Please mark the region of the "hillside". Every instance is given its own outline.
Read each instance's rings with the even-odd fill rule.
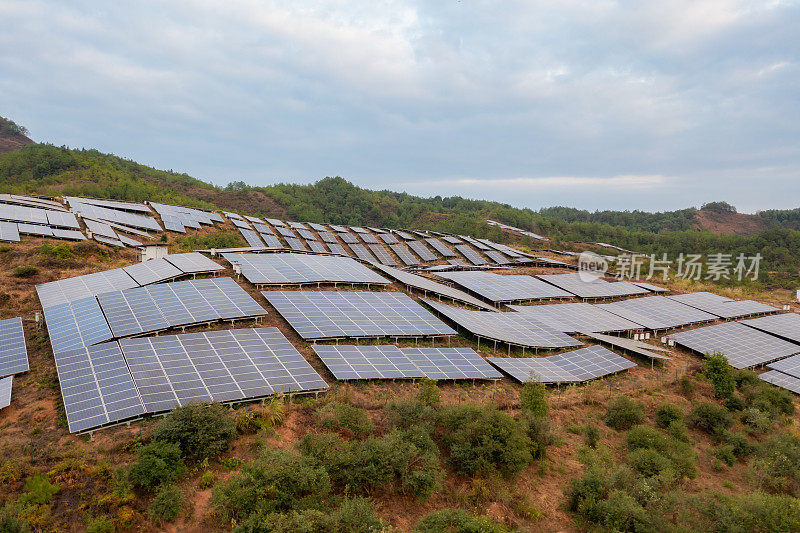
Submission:
[[[27,136],[27,130],[10,120],[0,116],[0,154],[16,151],[27,145],[36,143]]]

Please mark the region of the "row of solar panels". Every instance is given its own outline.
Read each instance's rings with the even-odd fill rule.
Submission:
[[[29,371],[29,363],[22,320],[18,317],[0,321],[0,409],[10,406],[14,375]]]

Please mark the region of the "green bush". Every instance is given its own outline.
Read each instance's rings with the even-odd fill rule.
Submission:
[[[521,422],[527,427],[527,434],[531,442],[531,454],[534,459],[542,459],[546,454],[546,448],[555,443],[555,437],[551,431],[550,421],[548,419],[533,415],[528,412],[521,417]]]
[[[320,418],[319,425],[324,428],[345,433],[356,438],[363,438],[370,434],[373,430],[373,425],[369,418],[368,413],[363,409],[344,403],[332,403],[324,406],[317,413]]]
[[[772,420],[782,415],[792,415],[794,412],[794,402],[791,391],[771,386],[759,380],[758,384],[749,386],[743,389],[744,396],[748,407],[757,409],[767,414]]]
[[[737,388],[744,388],[754,386],[760,387],[765,383],[760,379],[756,373],[751,370],[745,369],[735,369],[733,372],[733,377],[736,383]]]
[[[333,515],[335,527],[334,529],[343,532],[364,533],[377,532],[384,529],[384,523],[378,518],[371,500],[361,497],[357,497],[343,501]]]
[[[724,463],[728,466],[733,466],[736,462],[737,458],[734,452],[734,447],[729,444],[724,444],[713,448],[712,453],[715,458]]]
[[[693,396],[696,389],[696,383],[690,376],[685,374],[678,380],[677,384],[679,392],[686,398],[690,398]]]
[[[337,530],[334,518],[331,513],[313,509],[303,509],[305,510],[292,511],[284,513],[270,512],[258,512],[251,515],[245,520],[234,528],[234,533],[325,533]]]
[[[752,470],[759,486],[766,491],[774,493],[783,493],[797,496],[800,492],[800,440],[788,434],[780,434],[770,438],[759,447],[751,463]]]
[[[591,448],[596,448],[599,441],[600,436],[600,432],[598,427],[593,424],[588,424],[585,429],[584,436],[586,445]]]
[[[34,276],[39,273],[39,269],[34,266],[27,265],[25,266],[16,267],[13,271],[13,276],[18,277],[25,278]]]
[[[31,529],[27,522],[11,515],[7,510],[0,510],[0,532],[7,533],[31,533]]]
[[[265,449],[257,460],[244,466],[241,471],[229,479],[227,483],[220,484],[213,490],[212,503],[224,520],[241,522],[255,513],[285,512],[290,510],[312,507],[329,495],[331,487],[330,477],[324,467],[317,465],[313,459],[296,455],[288,451],[282,450]]]
[[[594,502],[586,502],[578,511],[580,516],[588,522],[600,525],[610,531],[655,531],[659,530],[653,526],[654,516],[643,508],[630,494],[618,489],[611,491],[606,499]]]
[[[70,259],[72,256],[72,250],[68,244],[64,243],[56,245],[49,243],[45,243],[40,248],[40,252],[44,255],[51,258],[62,260]]]
[[[91,519],[87,522],[86,533],[114,533],[116,528],[113,521],[107,517],[98,517]]]
[[[771,430],[773,426],[773,423],[768,415],[759,409],[751,406],[743,411],[741,417],[742,422],[749,433],[756,435],[761,435],[765,434]]]
[[[164,483],[172,483],[185,473],[186,469],[180,447],[176,443],[161,441],[153,441],[139,449],[137,460],[131,466],[129,472],[130,482],[137,487],[144,489],[151,490]]]
[[[725,406],[729,411],[734,412],[743,410],[746,406],[746,403],[743,398],[738,395],[733,394],[725,400]]]
[[[186,406],[176,408],[157,425],[152,435],[154,440],[173,442],[178,444],[184,456],[189,459],[197,460],[218,455],[227,449],[231,440],[236,437],[236,425],[227,408],[218,403],[193,403]]]
[[[703,499],[699,506],[702,514],[708,522],[704,529],[701,524],[696,524],[696,530],[703,529],[720,533],[727,532],[789,532],[800,531],[800,500],[789,496],[781,495],[773,495],[757,492],[742,495],[730,496],[718,494],[710,494]]]
[[[173,485],[163,485],[156,494],[148,507],[148,516],[156,523],[173,522],[179,515],[182,505],[182,494],[179,488]]]
[[[589,502],[596,502],[605,499],[608,495],[611,488],[607,472],[598,468],[591,468],[586,471],[582,477],[571,481],[565,492],[566,502],[567,509],[573,512],[577,512]]]
[[[655,411],[655,421],[658,426],[662,428],[667,428],[674,421],[678,420],[682,421],[684,417],[682,410],[678,407],[672,404],[660,404]]]
[[[531,450],[532,444],[521,423],[496,409],[475,405],[464,404],[451,406],[442,409],[437,419],[437,425],[441,439],[449,454],[449,462],[459,473],[466,474],[497,471],[507,475],[515,473],[525,468],[532,460]]]
[[[609,404],[603,421],[610,427],[617,430],[626,430],[632,427],[633,425],[642,423],[645,419],[645,413],[643,405],[630,399],[626,396],[618,396]]]
[[[649,448],[641,448],[631,452],[628,456],[628,462],[636,473],[644,477],[652,477],[660,474],[671,466],[671,462],[657,451]]]
[[[408,429],[415,426],[422,426],[433,432],[436,415],[435,409],[419,401],[412,401],[389,404],[386,408],[386,414],[392,426],[401,429]]]
[[[546,417],[549,409],[546,396],[546,388],[544,384],[538,381],[529,381],[524,384],[520,394],[520,400],[521,408],[533,416],[542,418]]]
[[[37,472],[28,477],[25,482],[24,488],[24,492],[20,498],[24,503],[40,504],[38,505],[49,503],[52,498],[60,489],[59,485],[51,483],[45,475]]]
[[[659,459],[655,459],[653,454],[633,454],[641,450],[652,450],[667,461],[666,465],[671,469],[674,478],[686,477],[691,478],[696,477],[696,453],[687,443],[652,427],[641,425],[637,425],[626,433],[626,445],[632,453],[629,457],[629,464],[642,475],[647,476],[645,472],[648,468],[653,469],[659,466],[657,474],[666,469]],[[653,465],[648,467],[648,460]]]
[[[686,425],[683,420],[673,420],[666,429],[667,433],[674,438],[680,441],[688,443],[690,439]]]
[[[704,363],[704,367],[705,374],[711,382],[714,389],[715,395],[719,398],[729,398],[734,392],[736,387],[736,383],[734,379],[733,370],[724,354],[718,352],[714,352],[706,355]]]
[[[441,392],[435,380],[432,380],[428,378],[422,378],[420,381],[418,386],[419,390],[417,397],[419,402],[429,406],[437,406],[441,400]]]
[[[743,458],[750,455],[754,452],[755,448],[749,441],[746,435],[741,432],[736,432],[726,431],[723,435],[723,441],[732,448],[732,452],[736,458]]]
[[[731,415],[726,409],[719,405],[707,402],[701,402],[690,411],[687,420],[689,426],[703,431],[716,438],[720,438],[725,430],[731,426],[733,421]]]
[[[417,524],[414,531],[418,533],[439,533],[443,532],[460,533],[505,533],[509,531],[506,527],[493,521],[487,517],[476,517],[461,509],[446,509],[432,512],[421,519]]]

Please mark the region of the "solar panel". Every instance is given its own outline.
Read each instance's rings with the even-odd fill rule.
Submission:
[[[86,204],[113,209],[127,211],[131,211],[143,213],[149,213],[151,212],[148,206],[138,203],[120,201],[104,199],[96,199],[92,198],[67,196],[65,199],[71,206],[74,203]]]
[[[399,243],[398,239],[393,235],[389,233],[380,233],[379,236],[381,240],[383,240],[384,243],[389,244],[395,244]]]
[[[17,227],[19,234],[23,234],[45,236],[53,236],[53,230],[48,226],[39,225],[33,224],[22,223],[18,223]]]
[[[308,226],[317,231],[317,232],[326,231],[326,229],[323,225],[316,223],[308,223]]]
[[[69,212],[48,210],[46,213],[47,219],[50,226],[72,229],[79,229],[80,227],[77,219],[74,214]]]
[[[253,226],[257,232],[263,235],[274,235],[274,233],[270,227],[265,224],[261,223],[253,223]]]
[[[398,230],[394,230],[394,233],[403,239],[408,241],[413,240],[415,240],[415,237],[408,233],[403,231]]]
[[[86,238],[82,232],[78,230],[66,230],[57,228],[53,228],[53,236],[56,238],[72,240],[85,240]]]
[[[800,358],[797,355],[773,362],[767,365],[770,369],[776,370],[796,378],[800,378]]]
[[[451,244],[461,244],[463,241],[457,237],[448,235],[444,235],[441,239]]]
[[[263,247],[264,243],[256,232],[252,230],[248,229],[239,228],[239,230],[242,235],[247,242],[249,246],[254,247]]]
[[[303,239],[310,240],[317,240],[317,238],[314,234],[314,233],[309,230],[305,229],[298,229],[298,233]]]
[[[377,261],[370,251],[363,245],[359,244],[348,244],[348,246],[358,258],[364,261],[372,263]]]
[[[308,251],[308,249],[305,245],[304,242],[297,238],[286,237],[286,241],[289,246],[292,250],[299,251]]]
[[[315,240],[307,240],[306,242],[312,252],[319,253],[327,253],[328,251],[323,243],[319,242]]]
[[[640,287],[652,292],[657,293],[669,292],[669,289],[652,284],[646,282],[632,281],[633,284]]]
[[[268,248],[279,249],[283,249],[284,247],[283,245],[277,237],[273,235],[261,235],[265,243]]]
[[[73,433],[85,431],[142,415],[146,412],[125,360],[116,341],[67,351],[54,353],[69,431]]]
[[[227,217],[232,220],[235,219],[243,220],[243,217],[237,213],[223,211],[223,214]]]
[[[469,236],[461,235],[460,236],[462,239],[471,244],[480,250],[484,251],[486,250],[490,250],[490,247],[479,241]]]
[[[86,217],[108,221],[126,225],[135,228],[139,228],[148,229],[156,231],[162,231],[161,227],[155,219],[151,217],[97,206],[74,202],[71,202],[70,205],[73,211]]]
[[[470,348],[455,348],[401,348],[402,353],[420,369],[427,378],[437,380],[480,379],[495,379],[502,378],[502,375],[498,372],[476,352]]]
[[[13,376],[10,376],[0,379],[0,409],[10,406],[11,400],[12,388],[13,380]]]
[[[424,240],[429,244],[438,252],[445,257],[456,257],[457,254],[454,252],[446,245],[436,238],[429,237]]]
[[[181,220],[176,217],[166,215],[162,215],[162,222],[164,226],[165,230],[180,233],[185,233],[186,231],[185,227]]]
[[[463,309],[424,298],[422,301],[455,323],[477,336],[513,345],[537,348],[557,348],[573,346],[581,346],[580,342],[565,334],[520,313],[498,313]]]
[[[89,219],[85,219],[85,223],[88,231],[95,235],[106,237],[113,239],[118,239],[117,235],[113,228],[107,224]]]
[[[111,331],[95,296],[92,296],[43,308],[49,337],[54,353],[78,349],[107,341],[113,338]]]
[[[456,245],[455,248],[468,260],[474,265],[483,265],[488,262],[480,256],[476,251],[466,244],[461,245]]]
[[[528,275],[503,275],[479,271],[464,271],[460,272],[444,272],[439,275],[456,283],[492,302],[508,302],[557,298],[571,298],[572,294]]]
[[[360,234],[360,235],[364,243],[371,244],[378,244],[379,242],[375,236],[371,234],[367,233]]]
[[[347,229],[342,226],[336,225],[329,225],[330,228],[334,231],[340,233],[347,233],[348,231]]]
[[[419,256],[421,260],[426,262],[433,261],[437,259],[435,255],[420,241],[416,240],[408,240],[407,243],[410,248]]]
[[[745,320],[739,322],[745,325],[793,342],[800,343],[800,315],[793,313],[780,314]]]
[[[244,218],[253,223],[264,224],[264,222],[261,218],[246,215],[245,214]]]
[[[460,302],[469,304],[479,308],[491,311],[496,311],[493,307],[456,288],[436,282],[428,278],[381,264],[373,261],[373,266],[404,285],[410,287],[423,291],[427,297],[427,293],[437,294]]]
[[[241,266],[242,274],[253,285],[284,285],[314,283],[341,283],[386,284],[391,283],[365,266],[350,258],[345,257],[287,253],[263,254],[231,253],[222,253],[223,257],[232,264],[237,263]]]
[[[409,251],[403,244],[391,244],[390,247],[405,265],[411,266],[420,264],[419,262]]]
[[[299,229],[307,229],[307,228],[304,223],[298,222],[289,222],[289,226],[292,228]]]
[[[359,242],[355,235],[354,235],[350,233],[339,233],[339,238],[340,236],[341,240],[347,244],[355,244],[359,243]]]
[[[112,238],[98,235],[93,235],[94,240],[104,244],[121,248],[125,248],[125,244],[120,240],[116,238]]]
[[[503,244],[496,243],[488,239],[477,239],[477,241],[497,251],[501,252],[506,255],[513,258],[517,258],[522,257],[520,253],[507,245]]]
[[[123,270],[140,285],[147,285],[173,279],[182,275],[182,271],[164,258],[158,258],[145,261],[129,266],[123,267]]]
[[[0,221],[0,241],[19,242],[20,240],[20,235],[18,231],[18,227],[16,223],[12,222]]]
[[[391,266],[395,266],[398,264],[396,262],[382,245],[378,244],[369,244],[368,246],[370,250],[375,256],[379,262],[385,265]]]
[[[320,231],[318,234],[321,239],[326,243],[331,243],[335,244],[338,243],[336,236],[332,233],[325,231]]]
[[[762,303],[750,300],[737,301],[722,296],[707,292],[696,292],[692,293],[667,296],[671,299],[721,317],[730,319],[760,314],[776,312],[778,309]]]
[[[265,397],[280,392],[291,392],[326,389],[327,385],[277,328],[261,328],[218,331],[145,338],[123,339],[120,343],[147,411],[153,413],[167,410],[196,401],[217,401],[226,402]]]
[[[499,252],[490,250],[484,252],[487,257],[491,260],[497,264],[502,265],[513,263],[513,261],[508,259]]]
[[[285,227],[285,223],[283,221],[276,219],[271,218],[267,218],[266,221],[275,227]]]
[[[133,239],[121,234],[118,234],[118,237],[121,242],[127,246],[132,247],[138,247],[142,246],[142,243],[134,239]]]
[[[369,233],[368,230],[364,229],[363,227],[351,226],[350,225],[350,230],[360,234],[367,234]]]
[[[338,244],[328,244],[331,253],[344,256],[349,256],[348,252],[346,251],[342,245]]]
[[[224,320],[252,318],[266,315],[266,311],[243,289],[230,278],[208,278],[154,285],[98,295],[98,300],[115,338],[160,331],[168,328]]]
[[[386,233],[386,231],[380,228],[372,227],[367,227],[367,229],[375,233],[382,234],[382,233]]]
[[[642,329],[641,325],[600,308],[584,302],[572,303],[522,306],[512,304],[511,309],[544,323],[555,329],[566,333],[632,331]]]
[[[637,323],[648,329],[656,331],[670,329],[696,323],[706,322],[716,320],[716,316],[683,304],[662,296],[650,296],[648,297],[634,298],[611,303],[597,304],[597,307]]]
[[[63,210],[63,207],[61,203],[56,201],[31,196],[27,196],[8,194],[0,194],[0,203],[16,204],[41,208]]]
[[[759,378],[766,382],[788,390],[796,394],[800,394],[800,379],[775,370],[770,370],[759,375]]]
[[[0,320],[0,377],[6,376],[28,371],[29,367],[28,358],[25,340],[25,335],[21,318],[17,317],[3,320]]]
[[[462,266],[466,267],[467,265],[462,260],[458,259],[448,259],[447,261],[450,265],[457,266]]]
[[[185,274],[194,274],[211,272],[224,270],[224,267],[198,252],[192,252],[188,253],[170,254],[162,258],[177,268]]]
[[[585,299],[594,298],[604,298],[645,294],[650,292],[627,281],[615,282],[610,282],[586,272],[580,273],[555,274],[539,275],[537,277],[545,281]]]
[[[295,238],[297,237],[293,230],[289,228],[285,227],[281,227],[279,226],[275,229],[277,229],[279,233],[285,237]]]
[[[167,216],[178,222],[185,227],[199,228],[201,224],[212,225],[216,222],[225,222],[218,214],[196,209],[185,207],[151,202],[151,207],[162,217],[163,222]]]
[[[251,226],[244,220],[243,219],[231,218],[231,222],[238,228],[241,229],[250,230]]]
[[[717,352],[723,353],[728,359],[729,364],[736,368],[746,368],[771,362],[800,352],[800,346],[775,337],[771,335],[735,322],[727,322],[715,325],[703,327],[671,335],[669,339],[682,346],[695,352],[702,354]]]
[[[392,345],[374,346],[330,345],[313,345],[313,349],[337,380],[370,379],[409,379],[425,377],[424,373],[397,347]]]
[[[36,285],[36,289],[41,303],[44,308],[74,300],[103,293],[135,287],[139,285],[121,268],[84,275]]]
[[[454,331],[405,294],[396,292],[381,293],[330,291],[312,292],[290,291],[261,292],[273,306],[303,339],[316,339],[354,337],[416,337],[453,335]]]
[[[579,383],[584,382],[632,368],[638,365],[601,346],[591,346],[567,352],[543,358],[488,358],[490,362],[520,382],[533,381],[540,381],[544,383]]]
[[[4,204],[0,204],[0,220],[4,220],[12,222],[19,222],[41,224],[48,224],[47,214],[47,210],[39,208],[16,205]]]
[[[581,333],[592,338],[602,343],[611,345],[648,358],[653,359],[669,360],[669,357],[660,353],[656,353],[656,351],[664,351],[664,349],[656,346],[628,338],[609,335],[604,335],[599,333],[583,332]]]

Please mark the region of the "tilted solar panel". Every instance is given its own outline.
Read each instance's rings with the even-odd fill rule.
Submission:
[[[266,218],[266,221],[270,224],[275,227],[285,227],[285,223],[283,221],[276,219],[270,218]]]
[[[372,263],[373,262],[377,262],[376,258],[372,254],[364,245],[358,244],[348,244],[348,246],[359,259]]]
[[[669,360],[670,358],[662,352],[670,352],[667,349],[633,339],[584,331],[582,334],[590,337],[604,344],[606,344],[632,352],[650,359],[654,359]]]
[[[507,302],[559,298],[571,298],[573,294],[528,275],[503,275],[479,271],[463,271],[459,272],[443,272],[438,275],[449,280],[493,302]]]
[[[80,227],[77,219],[73,213],[62,211],[57,211],[47,210],[46,215],[48,220],[48,224],[51,226],[72,229],[79,229]]]
[[[85,240],[86,238],[82,232],[78,230],[66,230],[58,228],[53,228],[53,236],[56,238],[72,240]]]
[[[464,257],[474,265],[478,266],[483,265],[488,262],[479,255],[476,251],[466,244],[462,244],[455,247]]]
[[[721,317],[730,319],[767,313],[777,312],[779,309],[773,307],[762,303],[750,300],[737,301],[722,296],[707,292],[696,292],[693,293],[673,295],[666,297],[671,299]]]
[[[286,237],[285,239],[287,243],[292,250],[299,251],[308,251],[308,249],[303,241],[297,238],[290,237]]]
[[[111,331],[95,296],[71,301],[44,308],[44,313],[49,337],[54,353],[78,349],[107,341],[113,337]]]
[[[192,252],[188,253],[170,254],[164,257],[165,260],[186,274],[193,274],[211,272],[224,270],[224,267],[218,264],[209,258],[198,252]]]
[[[800,356],[796,355],[784,359],[773,362],[767,365],[768,368],[779,371],[785,374],[792,376],[796,378],[800,378]]]
[[[248,224],[245,220],[234,218],[230,218],[231,222],[238,228],[241,229],[250,230],[251,228],[250,224]]]
[[[287,237],[296,238],[297,236],[293,230],[287,227],[277,226],[276,228],[281,235],[285,237]]]
[[[180,233],[185,233],[186,231],[185,227],[181,220],[176,217],[166,215],[162,215],[162,221],[164,225],[165,230]]]
[[[10,376],[0,379],[0,409],[10,406],[11,402],[12,389],[13,383],[13,376]]]
[[[408,240],[407,243],[410,248],[419,256],[421,260],[427,262],[436,260],[436,256],[427,248],[423,242],[416,240]]]
[[[300,222],[296,222],[292,221],[288,223],[290,227],[296,229],[308,229],[306,225]]]
[[[605,298],[645,294],[649,294],[648,290],[626,281],[614,282],[610,282],[589,273],[582,272],[580,273],[554,274],[540,275],[536,276],[545,281],[585,299],[592,298]]]
[[[382,239],[384,243],[389,244],[395,244],[399,243],[398,239],[393,235],[389,233],[383,233],[379,234],[381,241]]]
[[[309,230],[307,229],[298,229],[298,233],[303,239],[308,240],[317,240],[317,238],[315,234]]]
[[[419,261],[415,258],[403,244],[392,244],[389,245],[392,250],[400,259],[404,264],[409,266],[418,265]]]
[[[36,285],[36,289],[41,303],[44,308],[74,300],[103,293],[136,287],[139,285],[121,268],[109,270]]]
[[[488,358],[488,361],[507,373],[520,382],[533,381],[540,381],[544,383],[579,383],[584,382],[632,368],[638,365],[600,346],[591,346],[543,358]]]
[[[446,242],[452,244],[459,244],[463,243],[463,241],[457,237],[448,235],[445,235],[441,238]]]
[[[333,244],[333,243],[328,245],[330,252],[338,255],[345,256],[349,256],[348,252],[346,251],[342,245],[338,244]]]
[[[597,307],[637,323],[648,329],[656,331],[674,328],[691,324],[716,320],[717,316],[680,303],[662,296],[651,296],[647,297],[635,298],[597,305]]]
[[[334,234],[330,232],[324,231],[320,231],[318,234],[321,239],[326,243],[331,243],[335,244],[338,243],[338,240]]]
[[[380,244],[369,244],[368,246],[370,251],[374,254],[378,261],[383,264],[389,266],[396,266],[397,264],[395,260],[391,256],[385,248]]]
[[[262,235],[261,237],[264,239],[265,243],[268,248],[279,249],[283,249],[284,247],[283,245],[277,237],[273,235]]]
[[[253,226],[257,232],[263,235],[274,235],[274,233],[270,227],[265,224],[261,223],[254,223]]]
[[[16,242],[20,242],[20,236],[17,224],[14,222],[0,221],[0,241]]]
[[[454,348],[401,348],[402,353],[412,361],[423,373],[427,378],[437,380],[484,379],[497,379],[503,376],[471,348]]]
[[[579,303],[570,303],[526,306],[516,305],[509,306],[515,311],[522,313],[565,333],[597,332],[629,331],[642,329],[641,325],[587,303],[581,302]]]
[[[344,243],[349,244],[358,244],[359,242],[355,235],[352,234],[347,232],[343,232],[345,233],[339,233],[338,235]]]
[[[379,244],[379,242],[377,238],[373,235],[368,233],[364,233],[360,235],[364,243],[369,244]]]
[[[326,229],[323,225],[316,223],[308,223],[308,226],[318,232],[325,231],[326,231]]]
[[[800,394],[800,378],[794,377],[775,370],[771,370],[758,375],[759,378],[766,382],[795,393],[796,394]]]
[[[515,262],[505,257],[502,253],[496,251],[490,250],[483,252],[487,257],[497,264],[503,265]]]
[[[93,235],[93,239],[101,243],[121,248],[125,248],[125,244],[117,238],[113,238],[102,236],[96,234]]]
[[[140,203],[128,202],[104,199],[97,199],[91,198],[66,196],[65,200],[71,205],[75,203],[87,204],[96,206],[105,207],[111,209],[144,213],[151,213],[150,208],[146,205]]]
[[[6,376],[28,371],[29,369],[29,364],[25,339],[25,334],[21,317],[17,317],[3,320],[0,320],[0,377]]]
[[[149,229],[156,231],[162,231],[161,227],[155,219],[151,217],[87,204],[72,202],[70,205],[73,211],[86,217],[108,221],[126,225],[135,228]]]
[[[424,373],[394,345],[370,346],[338,345],[313,345],[313,349],[337,380],[370,379],[409,379],[425,377]]]
[[[323,243],[315,240],[307,240],[306,243],[309,247],[312,252],[319,253],[327,253],[328,251]]]
[[[446,245],[436,238],[430,237],[424,239],[438,252],[444,257],[456,257],[457,254],[454,252]]]
[[[164,258],[152,259],[124,267],[123,270],[140,285],[146,285],[160,282],[176,278],[184,274],[182,271]]]
[[[240,232],[247,242],[249,246],[254,247],[263,247],[264,243],[256,232],[252,230],[240,228]]]
[[[23,234],[45,236],[53,236],[53,231],[51,227],[42,225],[22,223],[18,223],[17,227],[19,234]]]
[[[752,319],[744,320],[739,323],[800,344],[800,315],[793,313],[784,313]]]

